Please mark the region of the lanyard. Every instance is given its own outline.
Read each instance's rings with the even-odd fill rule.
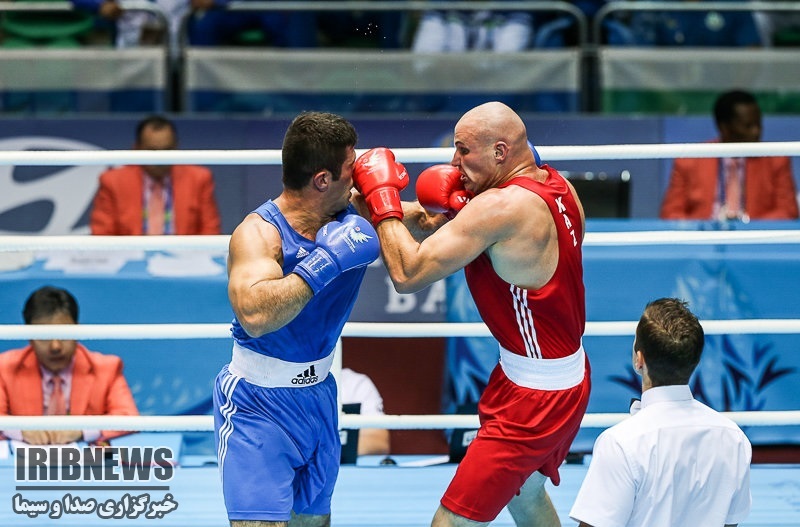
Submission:
[[[162,185],[162,190],[164,201],[164,221],[163,234],[173,234],[172,221],[173,210],[172,203],[171,178],[168,176],[164,178]],[[144,205],[142,209],[142,215],[143,219],[142,232],[147,234],[148,230],[148,207],[155,184],[149,176],[146,176],[146,183],[144,186]]]
[[[726,194],[727,172],[725,158],[720,158],[719,163],[717,183],[718,183],[718,203],[721,205],[726,203]],[[744,174],[746,167],[746,161],[740,158],[740,162],[737,166],[737,171],[736,175],[738,183],[742,187],[741,199],[742,203],[740,206],[744,203]]]

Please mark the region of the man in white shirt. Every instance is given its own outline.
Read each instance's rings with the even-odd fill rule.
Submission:
[[[347,404],[360,403],[360,415],[383,415],[383,400],[377,388],[371,379],[365,374],[356,372],[349,368],[342,368],[341,373],[341,380],[340,384],[342,403]],[[365,429],[359,430],[358,455],[382,455],[389,454],[390,448],[390,435],[387,429]]]
[[[747,517],[751,506],[750,482],[751,444],[737,425],[714,410],[693,399],[688,382],[700,359],[704,343],[703,329],[684,301],[664,297],[648,304],[637,326],[632,357],[634,370],[642,377],[642,400],[631,408],[632,417],[604,431],[595,442],[591,463],[569,515],[583,527],[669,527],[690,525],[715,526],[735,526]]]

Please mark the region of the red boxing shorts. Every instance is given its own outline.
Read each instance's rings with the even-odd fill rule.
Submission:
[[[479,403],[478,410],[481,426],[476,437],[470,445],[441,501],[442,506],[456,514],[477,522],[491,522],[517,493],[531,475],[537,471],[550,478],[554,485],[561,483],[558,468],[566,458],[588,404],[591,383],[589,363],[587,359],[584,379],[579,385],[563,390],[540,390],[518,386],[508,379],[499,364],[494,370]]]

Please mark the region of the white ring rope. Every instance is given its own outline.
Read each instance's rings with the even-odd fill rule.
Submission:
[[[87,236],[76,235],[54,236],[34,236],[6,235],[0,237],[0,252],[14,252],[60,250],[83,251],[157,250],[166,251],[198,251],[227,252],[230,235],[202,235],[184,236],[178,235],[156,236]],[[699,231],[666,230],[662,231],[602,232],[587,232],[584,241],[583,246],[642,246],[665,245],[746,245],[769,244],[800,244],[800,230]]]
[[[145,164],[274,165],[281,163],[281,150],[190,150],[154,151],[133,150],[125,151],[0,151],[0,165],[36,166]],[[647,144],[536,147],[546,161],[602,159],[661,159],[681,157],[703,157],[800,155],[800,142],[757,143]],[[229,338],[229,324],[111,324],[106,325],[38,326],[0,325],[0,340],[71,338],[76,339],[164,339]],[[196,250],[227,251],[229,236],[129,236],[125,237],[79,236],[0,236],[0,251],[83,250]],[[213,416],[194,416],[0,416],[0,429],[50,430],[103,429],[147,431],[213,431]],[[657,231],[617,233],[586,233],[585,245],[613,246],[617,245],[728,244],[800,243],[800,231],[782,231]],[[490,336],[484,323],[347,323],[342,334],[346,337],[387,337]],[[340,415],[340,426],[346,428],[430,429],[477,428],[479,419],[474,415],[345,415]],[[800,320],[774,320],[711,320],[702,323],[707,334],[800,333]],[[799,411],[726,412],[739,426],[787,426],[800,424]],[[406,163],[449,162],[453,148],[393,148],[399,161]],[[587,322],[585,336],[611,336],[632,335],[636,322]],[[606,428],[623,420],[628,414],[597,413],[584,415],[581,427]]]
[[[80,340],[137,340],[158,339],[169,340],[192,339],[230,339],[230,323],[177,323],[173,324],[88,324],[66,325],[18,325],[0,324],[0,340],[52,340],[57,339]],[[483,322],[424,323],[356,322],[347,322],[342,333],[342,337],[378,337],[407,338],[430,337],[491,337],[490,332]],[[741,334],[800,334],[800,319],[730,319],[726,320],[706,320],[701,322],[706,335]],[[619,321],[593,322],[586,322],[585,336],[629,336],[634,334],[637,321]]]
[[[205,415],[181,416],[0,416],[0,430],[78,430],[95,429],[162,432],[173,431],[213,431],[213,416]],[[403,430],[441,429],[458,428],[478,428],[479,422],[477,415],[363,415],[343,414],[339,420],[340,428],[381,428]],[[800,422],[800,410],[782,411],[721,412],[741,426],[797,426]],[[626,413],[598,413],[584,415],[581,428],[606,428],[620,422],[630,415]]]
[[[229,235],[165,235],[143,236],[138,235],[124,236],[107,236],[73,235],[53,236],[5,235],[0,237],[0,252],[41,251],[148,251],[203,251],[228,252]]]
[[[0,151],[0,165],[36,166],[141,164],[193,164],[216,165],[276,165],[281,163],[281,150],[257,149],[253,150],[172,150],[164,151],[128,150],[32,151]],[[540,146],[536,147],[542,159],[546,162],[568,160],[666,159],[673,158],[789,156],[800,155],[800,141],[780,142],[732,143],[694,143]],[[449,162],[453,155],[453,147],[433,148],[392,148],[398,161],[405,163],[430,163]],[[357,154],[363,153],[367,149],[357,149]]]
[[[0,340],[69,338],[75,339],[140,340],[150,338],[175,339],[229,338],[229,324],[110,324],[106,325],[0,325]],[[150,431],[213,431],[213,417],[206,416],[0,416],[0,429],[61,430],[100,429]],[[378,337],[491,336],[483,323],[367,323],[347,322],[342,337]],[[344,428],[429,429],[463,428],[478,428],[477,415],[354,415],[342,414],[339,425]],[[800,333],[800,320],[718,320],[702,322],[706,334],[761,333]],[[741,426],[785,426],[800,425],[800,411],[783,411],[728,412],[727,415]],[[636,322],[587,322],[585,336],[620,336],[634,334]],[[582,428],[606,428],[623,420],[628,414],[597,413],[584,415]]]

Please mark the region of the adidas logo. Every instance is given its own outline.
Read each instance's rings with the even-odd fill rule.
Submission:
[[[315,371],[315,365],[311,365],[311,366],[301,373],[294,377],[291,381],[292,384],[302,385],[315,384],[319,379]]]
[[[300,247],[296,254],[296,258],[301,259],[309,255],[310,254],[305,248],[301,247]]]

